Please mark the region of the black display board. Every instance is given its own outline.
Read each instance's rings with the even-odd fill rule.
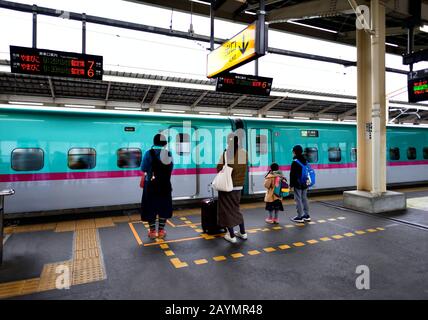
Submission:
[[[409,102],[415,103],[428,100],[428,69],[418,71],[409,73],[408,78],[408,92]]]
[[[223,76],[218,77],[216,85],[216,91],[220,92],[224,92],[245,94],[254,95],[269,96],[271,91],[272,86],[273,78],[262,77],[250,75],[246,75],[230,73]]]
[[[67,52],[48,50],[44,49],[10,46],[10,58],[11,72],[14,73],[51,76],[68,77],[86,79],[102,80],[103,70],[103,57],[101,56],[83,54]]]

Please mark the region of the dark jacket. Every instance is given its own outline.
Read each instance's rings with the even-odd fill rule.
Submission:
[[[293,159],[290,172],[290,187],[297,189],[307,189],[308,187],[307,185],[303,185],[299,182],[302,172],[302,167],[295,161],[293,160],[297,159],[304,165],[308,164],[307,163],[307,160],[302,156],[297,156],[293,158]]]

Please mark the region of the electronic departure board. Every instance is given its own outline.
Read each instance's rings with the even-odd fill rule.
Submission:
[[[418,71],[409,73],[408,80],[408,90],[409,102],[414,103],[422,101],[428,101],[428,69]]]
[[[269,96],[271,91],[272,86],[273,78],[262,77],[249,75],[244,75],[231,73],[223,76],[218,77],[216,85],[216,91],[221,92],[238,93],[243,94],[258,95]]]
[[[86,79],[102,80],[103,70],[103,57],[99,56],[75,53],[33,48],[10,46],[10,56],[11,72],[16,73],[36,75],[67,77]]]

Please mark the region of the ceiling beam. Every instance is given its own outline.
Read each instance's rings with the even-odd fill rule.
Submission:
[[[156,105],[163,92],[165,88],[164,86],[160,86],[157,90],[151,102],[150,101],[150,106],[153,107]]]
[[[295,113],[303,108],[307,106],[314,101],[310,100],[309,100],[300,105],[289,111],[288,114],[291,115],[294,113]]]
[[[355,108],[353,108],[343,113],[338,115],[337,118],[337,119],[341,121],[345,119],[346,117],[351,116],[355,114],[356,114],[357,110],[356,106]]]
[[[277,99],[276,99],[270,102],[259,110],[258,113],[260,115],[266,115],[267,112],[274,107],[286,99],[286,97],[282,97]]]
[[[141,106],[142,108],[145,102],[145,98],[146,99],[151,88],[151,86],[149,85],[146,90],[144,95],[141,100]]]
[[[241,96],[232,103],[227,109],[229,111],[230,111],[238,105],[244,100],[247,98],[247,95],[243,95]]]
[[[55,99],[55,93],[53,83],[51,77],[48,77],[49,87],[50,87],[51,95],[53,99],[54,101]]]
[[[191,106],[192,111],[203,99],[208,93],[208,91],[206,91],[202,93],[194,102]]]
[[[106,92],[105,101],[108,101],[109,99],[110,92],[111,88],[111,83],[109,80]]]
[[[316,117],[318,117],[323,114],[335,108],[341,104],[342,103],[335,103],[331,105],[330,106],[325,108],[321,110],[317,113],[316,114],[315,113]]]

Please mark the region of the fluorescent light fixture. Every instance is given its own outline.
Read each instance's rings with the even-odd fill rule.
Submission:
[[[320,121],[334,121],[334,119],[328,118],[319,118]]]
[[[12,101],[7,102],[10,104],[23,105],[39,106],[43,106],[44,105],[43,103],[29,102]]]
[[[283,116],[275,115],[266,115],[266,118],[285,118]]]
[[[191,0],[189,1],[193,2],[206,5],[210,6],[211,4],[208,2],[206,2],[198,0]]]
[[[416,105],[412,104],[414,105],[397,104],[391,103],[393,104],[389,104],[389,108],[391,109],[397,108],[404,109],[421,110],[428,111],[428,106]]]
[[[163,109],[160,111],[170,113],[185,113],[185,111],[181,110],[164,109]]]
[[[82,105],[68,104],[63,105],[66,107],[75,108],[96,108],[95,106],[91,105]]]
[[[125,107],[116,107],[113,109],[117,110],[132,111],[141,111],[141,108],[137,108]]]
[[[314,26],[301,23],[293,21],[287,21],[288,23],[297,25],[310,28],[315,29],[322,31],[329,32],[329,33],[333,33],[337,34],[338,32],[336,31],[327,29]]]
[[[299,120],[310,120],[310,118],[306,117],[293,117],[294,119]]]
[[[346,119],[344,120],[342,121],[344,122],[356,122],[356,120]]]
[[[243,12],[247,14],[250,15],[257,15],[257,13],[246,10],[246,11]]]
[[[399,47],[399,45],[391,43],[386,43],[387,46],[395,47]]]
[[[308,100],[323,101],[327,101],[339,103],[342,102],[342,103],[355,104],[357,103],[356,99],[343,98],[339,98],[327,96],[317,95],[304,94],[287,92],[279,91],[272,90],[271,92],[273,96],[277,96],[289,98],[303,99]]]
[[[206,112],[203,111],[199,112],[199,114],[208,115],[219,115],[222,113],[216,112]]]
[[[428,33],[428,24],[424,24],[424,25],[420,27],[420,31]]]
[[[236,113],[234,113],[233,116],[249,117],[251,117],[254,115],[250,114]]]

